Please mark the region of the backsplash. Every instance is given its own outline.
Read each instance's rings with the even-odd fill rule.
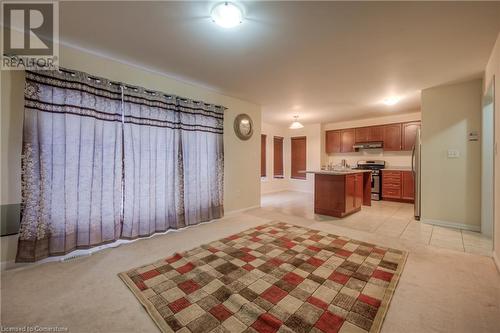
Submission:
[[[341,163],[342,159],[345,159],[349,165],[354,166],[358,160],[384,160],[386,163],[386,167],[411,167],[412,151],[398,151],[392,152],[388,151],[384,151],[381,149],[373,149],[371,150],[363,150],[358,152],[348,153],[339,153],[328,155],[326,159],[327,163],[337,164]]]

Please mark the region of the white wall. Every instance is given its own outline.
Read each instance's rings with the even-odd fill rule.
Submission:
[[[312,193],[314,188],[314,177],[311,173],[306,175],[306,180],[296,179],[291,179],[291,137],[306,136],[306,168],[309,170],[320,170],[321,148],[321,124],[310,124],[301,129],[292,130],[287,127],[262,123],[262,134],[267,134],[266,151],[266,171],[267,177],[262,179],[261,190],[262,194],[286,190],[292,190]],[[279,179],[273,178],[273,136],[277,136],[284,137],[284,179]]]
[[[448,224],[461,228],[473,230],[480,230],[481,202],[481,141],[468,141],[468,133],[474,131],[478,133],[481,128],[482,79],[476,79],[460,83],[440,86],[422,90],[422,196],[422,221],[437,224]],[[447,153],[449,149],[458,150],[460,154],[459,158],[448,158]]]
[[[224,95],[205,88],[182,82],[172,78],[111,59],[68,47],[60,47],[60,66],[82,71],[114,80],[144,87],[220,105],[227,107],[224,120],[224,149],[225,153],[224,174],[224,204],[226,213],[260,205],[260,152],[261,110],[260,106],[246,101]],[[24,86],[23,72],[1,72],[1,153],[0,160],[1,172],[0,185],[1,191],[0,204],[6,204],[21,203],[20,189],[20,157],[22,138],[23,96]],[[235,136],[233,129],[233,123],[236,116],[241,113],[246,113],[252,118],[255,128],[253,137],[247,141],[242,141]],[[1,256],[1,262],[12,260],[15,254],[16,236],[0,237],[2,251]]]
[[[495,140],[496,150],[494,158],[495,168],[494,172],[495,176],[494,183],[494,197],[495,201],[494,214],[494,256],[497,267],[500,271],[500,151],[499,153],[500,145],[500,34],[499,34],[485,70],[484,90],[486,91],[487,87],[494,82],[495,86]]]
[[[366,150],[362,150],[358,152],[327,154],[325,151],[325,132],[328,130],[332,130],[370,126],[381,125],[402,122],[416,121],[421,120],[421,112],[410,112],[412,113],[401,114],[397,115],[363,119],[333,123],[327,123],[322,126],[321,137],[322,142],[321,155],[321,165],[327,165],[330,163],[339,164],[343,158],[346,160],[348,164],[353,165],[359,160],[374,159],[385,160],[387,167],[398,167],[411,168],[411,152],[409,151],[394,152],[384,151],[382,149]]]

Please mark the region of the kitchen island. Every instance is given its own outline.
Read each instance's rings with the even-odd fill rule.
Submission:
[[[342,217],[360,211],[362,205],[371,206],[371,170],[349,170],[337,171],[321,170],[319,171],[306,171],[306,173],[312,173],[315,175],[314,186],[314,213],[336,217]]]

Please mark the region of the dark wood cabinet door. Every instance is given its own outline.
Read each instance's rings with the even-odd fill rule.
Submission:
[[[414,200],[415,195],[414,192],[414,181],[413,172],[411,171],[403,171],[402,174],[402,196],[401,194],[402,199],[409,200]]]
[[[306,179],[306,161],[307,157],[306,150],[306,137],[305,136],[301,137],[291,137],[291,178],[296,179]]]
[[[383,126],[373,126],[369,128],[368,140],[371,142],[383,141]]]
[[[352,175],[346,175],[345,178],[345,211],[348,212],[354,209],[355,207],[356,186],[355,185],[356,180],[354,174],[350,174]]]
[[[327,154],[336,153],[340,153],[341,151],[341,132],[339,131],[334,130],[332,131],[326,131],[325,146],[326,144],[326,152]]]
[[[370,128],[368,127],[364,127],[360,128],[355,128],[355,142],[357,143],[361,143],[368,142],[369,140],[369,136]]]
[[[353,146],[355,143],[355,129],[348,129],[344,130],[341,130],[341,152],[344,153],[349,152],[353,152],[354,150]]]
[[[402,136],[401,123],[395,124],[385,125],[383,129],[383,149],[389,151],[397,151],[401,150]]]
[[[419,122],[408,122],[402,124],[402,150],[408,151],[413,149],[413,147],[415,143],[416,133],[418,128],[419,129],[421,125],[421,123]]]
[[[359,174],[355,174],[355,198],[354,207],[359,209],[362,205],[363,201],[363,173],[357,173]]]

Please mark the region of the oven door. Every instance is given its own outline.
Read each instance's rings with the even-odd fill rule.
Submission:
[[[372,194],[371,196],[373,200],[380,200],[380,175],[378,174],[372,174],[371,192]]]

